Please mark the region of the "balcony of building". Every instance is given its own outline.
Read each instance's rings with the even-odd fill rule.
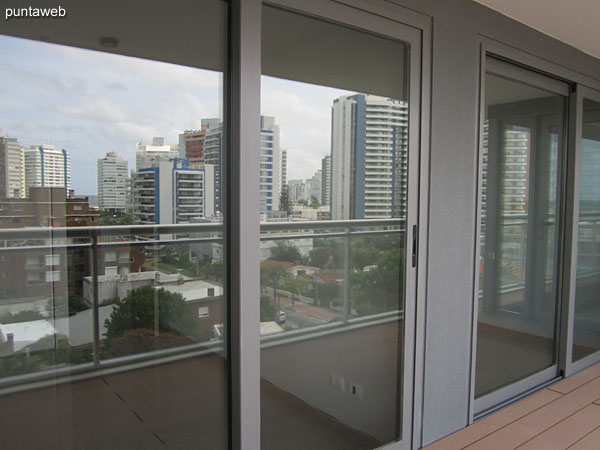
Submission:
[[[550,385],[545,388],[477,421],[468,427],[436,442],[424,449],[429,450],[451,450],[466,449],[473,450],[504,449],[553,449],[590,450],[597,449],[600,441],[600,364],[596,364],[570,378]]]

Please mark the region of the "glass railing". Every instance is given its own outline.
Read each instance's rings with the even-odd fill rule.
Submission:
[[[12,268],[0,292],[0,386],[20,384],[82,372],[89,372],[141,363],[156,364],[165,359],[222,351],[225,316],[223,249],[223,225],[219,223],[61,228],[25,228],[0,230],[0,259]],[[261,337],[264,345],[277,345],[278,339],[302,339],[318,333],[328,333],[352,327],[397,320],[402,313],[398,296],[403,270],[404,221],[399,219],[378,220],[261,223]],[[25,267],[36,256],[53,255],[54,266],[47,268],[35,280],[27,278]]]

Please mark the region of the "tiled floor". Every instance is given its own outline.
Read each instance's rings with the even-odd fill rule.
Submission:
[[[214,355],[187,359],[172,363],[56,386],[7,395],[0,397],[0,449],[13,450],[209,450],[226,448],[226,425],[224,384],[225,380],[224,360]],[[263,380],[262,391],[263,449],[281,449],[280,442],[286,442],[286,450],[305,449],[330,450],[342,449],[355,450],[376,448],[380,443],[358,432]]]
[[[552,385],[473,424],[427,447],[426,450],[483,449],[487,450],[504,449],[534,449],[549,450],[553,449],[594,450],[600,449],[600,363],[567,379]]]

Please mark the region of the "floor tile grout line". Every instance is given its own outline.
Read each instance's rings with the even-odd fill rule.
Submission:
[[[575,415],[586,408],[592,404],[590,403],[584,406],[571,414],[556,422],[549,427],[536,434],[536,435],[532,437],[526,441],[522,443],[514,449],[519,448],[526,444],[528,442],[534,439],[545,432],[557,426],[571,417]]]
[[[461,450],[466,448],[493,434],[506,427],[513,424],[519,420],[535,412],[544,407],[549,405],[563,397],[561,396],[530,411],[509,422],[489,433],[461,448]],[[506,407],[507,409],[518,404],[518,402],[513,404]],[[541,390],[531,396],[535,395],[540,392],[544,392]],[[528,397],[520,400],[523,401],[526,399],[532,397]],[[503,411],[505,409],[502,409],[497,412]],[[486,418],[481,420],[486,420]],[[468,428],[463,429],[469,429]]]
[[[591,434],[598,430],[600,430],[600,424],[599,426],[595,428],[588,433],[583,436],[575,442],[567,447],[567,449],[571,448],[579,442],[581,441]]]

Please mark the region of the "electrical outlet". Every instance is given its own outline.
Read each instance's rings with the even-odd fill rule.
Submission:
[[[362,385],[350,380],[348,380],[347,385],[347,392],[351,395],[357,398],[362,399],[363,399],[363,389]]]
[[[346,391],[346,383],[344,378],[340,375],[333,372],[331,372],[330,375],[330,383],[333,387],[342,391]]]

